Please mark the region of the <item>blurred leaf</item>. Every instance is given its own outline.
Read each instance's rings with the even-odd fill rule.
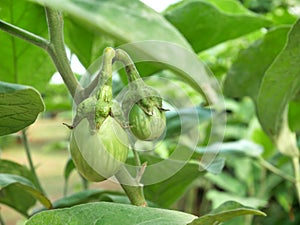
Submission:
[[[297,147],[295,134],[290,131],[287,120],[287,108],[288,104],[297,93],[299,91],[300,83],[300,75],[299,77],[300,69],[299,65],[300,57],[300,47],[299,43],[300,33],[300,19],[294,25],[289,33],[287,44],[266,72],[261,85],[259,93],[257,98],[258,116],[264,130],[275,142],[280,152],[290,156],[298,156],[299,154]]]
[[[224,202],[231,201],[236,201],[241,203],[241,204],[249,206],[255,208],[262,207],[266,206],[268,202],[267,201],[260,198],[250,197],[245,197],[237,196],[236,194],[232,194],[218,191],[214,190],[209,190],[206,197],[207,197],[207,199],[212,201],[213,208],[217,207],[219,205],[223,204]]]
[[[21,165],[13,161],[2,159],[0,159],[0,173],[5,173],[18,175],[26,178],[30,180],[31,181],[33,181],[33,177],[30,171],[27,167]]]
[[[206,174],[205,177],[206,178],[211,182],[224,190],[240,196],[244,196],[245,195],[247,190],[245,189],[247,188],[244,183],[241,182],[232,176],[227,173],[222,173],[217,175],[209,173]]]
[[[37,90],[42,91],[47,83],[48,83],[55,70],[50,58],[45,51],[35,46],[1,31],[0,32],[0,43],[1,47],[0,62],[0,80],[13,83],[26,84],[35,87]],[[9,0],[0,0],[0,6],[1,12],[0,19],[17,26],[32,32],[43,37],[47,38],[48,34],[44,9],[43,7],[37,5],[24,0],[13,1]]]
[[[191,223],[188,224],[193,225],[216,225],[221,224],[221,223],[239,216],[246,215],[251,215],[266,216],[266,214],[256,209],[251,208],[240,204],[240,203],[232,201],[229,201],[224,203],[217,208],[212,211],[208,214],[196,219]]]
[[[43,99],[46,107],[46,111],[51,112],[64,111],[71,110],[72,108],[72,101],[65,84],[49,84],[47,85],[46,85],[45,89],[42,93]]]
[[[167,129],[166,138],[175,137],[181,134],[181,132],[185,132],[186,131],[182,131],[182,124],[186,130],[190,130],[188,129],[191,128],[195,127],[195,119],[193,119],[198,117],[199,123],[199,124],[208,121],[212,118],[212,114],[211,110],[202,108],[201,107],[198,107],[194,108],[183,108],[176,111],[170,111],[166,112],[167,125]]]
[[[67,45],[70,49],[72,53],[76,55],[81,63],[87,69],[95,60],[101,56],[105,47],[109,46],[113,47],[115,42],[100,33],[92,29],[90,29],[85,25],[81,23],[75,19],[70,17],[65,17],[64,23],[65,41]]]
[[[0,202],[9,206],[26,216],[28,209],[32,207],[35,203],[35,199],[39,200],[45,207],[50,208],[52,207],[50,200],[35,188],[31,181],[23,177],[17,175],[2,173],[0,173]]]
[[[75,168],[74,162],[73,162],[72,158],[69,158],[66,164],[64,171],[64,178],[66,182],[68,180],[70,175],[71,175],[71,173]]]
[[[205,147],[198,147],[196,148],[196,152],[202,154],[212,153],[227,154],[234,154],[232,153],[245,155],[253,157],[257,157],[261,155],[263,151],[262,147],[248,140],[238,140],[240,141],[221,143],[216,143],[212,145]]]
[[[287,34],[289,30],[290,26],[284,26],[282,27],[278,27],[269,31],[264,37],[264,38],[253,43],[250,47],[246,49],[241,51],[237,59],[233,64],[228,72],[224,85],[224,90],[225,94],[231,97],[240,97],[249,96],[256,100],[260,85],[264,75],[269,66],[270,66],[278,54],[282,49],[286,42]]]
[[[54,210],[46,211],[36,214],[27,221],[25,225],[32,225],[49,224],[54,225],[89,224],[105,224],[109,225],[112,224],[133,225],[141,224],[174,225],[180,225],[189,223],[197,217],[190,214],[176,211],[161,209],[146,207],[140,207],[124,204],[103,202],[99,203],[91,203],[77,206],[65,209]]]
[[[299,118],[300,112],[300,105],[298,101],[291,101],[289,104],[288,114],[288,118],[289,122],[288,121],[289,126],[293,132],[295,132],[300,131],[300,122]]]
[[[268,25],[271,23],[263,17],[250,13],[244,13],[248,10],[242,8],[240,4],[235,1],[231,1],[227,0],[226,3],[223,1],[213,1],[214,4],[200,0],[194,0],[190,1],[184,1],[166,12],[165,16],[186,38],[191,44],[195,51],[198,52],[216,45],[223,42],[246,34]],[[230,7],[225,5],[230,4]]]
[[[177,30],[172,26],[159,14],[139,1],[118,0],[112,1],[92,1],[78,0],[74,1],[68,0],[64,1],[56,0],[34,0],[39,3],[47,5],[51,7],[59,9],[78,19],[85,26],[89,25],[93,28],[121,43],[149,40],[157,40],[173,42],[185,47],[189,47],[189,45]]]
[[[44,104],[39,93],[34,89],[28,86],[19,85],[0,82],[0,119],[0,136],[16,132],[23,129],[34,122],[37,118],[38,114],[44,110]]]

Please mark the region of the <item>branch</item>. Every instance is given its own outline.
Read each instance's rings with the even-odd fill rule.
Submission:
[[[50,48],[47,50],[52,59],[56,67],[68,89],[73,98],[77,103],[81,101],[81,96],[76,96],[76,92],[77,94],[82,92],[82,88],[75,77],[71,69],[68,58],[66,52],[64,41],[63,30],[63,19],[61,13],[56,10],[51,9],[46,7],[45,9],[49,31],[50,41]]]
[[[0,20],[0,29],[12,35],[28,42],[42,48],[47,51],[48,47],[49,49],[50,42],[47,40],[39,36],[28,31],[13,25],[6,22],[2,20]]]

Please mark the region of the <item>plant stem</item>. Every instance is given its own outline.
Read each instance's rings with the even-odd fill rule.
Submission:
[[[82,100],[79,95],[79,99],[76,97],[75,99],[76,93],[81,93],[82,89],[74,75],[71,69],[68,58],[66,52],[64,41],[63,30],[63,19],[62,15],[59,11],[51,9],[46,7],[45,9],[49,32],[50,40],[50,45],[48,49],[48,52],[52,59],[56,67],[68,89],[74,100],[78,99],[78,103]]]
[[[258,158],[261,165],[275,174],[283,178],[284,179],[293,183],[295,182],[295,179],[292,177],[286,174],[279,169],[274,166],[270,163],[261,157]]]
[[[37,175],[33,163],[31,155],[31,153],[25,129],[22,130],[22,135],[24,146],[26,153],[30,168],[31,172],[33,176],[34,181],[38,189],[41,193],[45,194],[44,190],[43,190]]]
[[[298,198],[299,203],[300,205],[300,172],[299,157],[296,156],[292,158],[294,171],[295,175],[295,185]]]
[[[138,206],[146,207],[147,205],[147,203],[144,197],[143,190],[143,185],[139,183],[136,179],[132,178],[132,177],[126,169],[125,167],[122,167],[119,172],[115,175],[117,179],[126,193],[132,204]]]
[[[50,44],[51,43],[47,40],[43,38],[28,31],[13,25],[1,20],[0,21],[0,29],[14,36],[24,40],[28,42],[44,49],[47,50]]]
[[[2,217],[2,214],[0,212],[0,225],[5,225],[5,223]]]

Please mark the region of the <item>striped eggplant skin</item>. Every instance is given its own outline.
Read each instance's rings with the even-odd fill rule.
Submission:
[[[84,119],[72,130],[70,144],[70,152],[75,165],[80,174],[89,181],[98,182],[105,180],[117,173],[122,165],[126,160],[128,155],[129,143],[127,134],[121,125],[112,117],[108,116],[98,130],[94,130],[90,129],[90,125],[88,120]]]
[[[152,115],[149,115],[145,113],[143,109],[141,109],[139,105],[135,104],[129,113],[129,123],[131,132],[139,139],[141,140],[150,141],[154,140],[160,137],[163,133],[165,129],[166,125],[166,121],[165,112],[160,110],[156,107],[153,107],[152,111]]]

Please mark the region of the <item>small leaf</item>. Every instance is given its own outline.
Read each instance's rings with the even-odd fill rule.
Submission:
[[[75,168],[74,162],[73,162],[72,158],[69,158],[66,164],[64,171],[64,178],[66,182],[68,180],[70,175],[71,175],[71,173]]]
[[[193,225],[217,225],[236,217],[244,215],[251,215],[266,216],[266,214],[258,210],[247,207],[233,201],[229,201],[224,203],[220,206],[208,214],[198,218],[192,222],[188,224]]]
[[[16,132],[23,129],[34,122],[37,118],[38,114],[44,110],[44,104],[39,93],[34,89],[30,87],[21,85],[11,84],[4,82],[0,82],[0,136]]]
[[[266,72],[265,76],[264,76],[257,99],[257,109],[260,122],[264,130],[273,140],[277,145],[279,151],[283,154],[291,156],[299,156],[299,152],[297,147],[295,134],[291,132],[288,126],[287,109],[289,103],[299,91],[300,83],[300,75],[299,77],[300,69],[299,65],[300,57],[300,47],[299,43],[300,33],[300,18],[294,25],[289,32],[287,44]]]
[[[241,10],[243,6],[235,1],[217,1],[213,1],[214,4],[200,0],[195,0],[191,1],[184,1],[176,5],[165,13],[165,17],[182,33],[191,44],[195,51],[198,52],[216,45],[220,43],[246,34],[270,24],[270,22],[263,17],[250,13],[245,9]],[[227,7],[226,5],[230,4],[235,7]]]
[[[83,224],[93,224],[98,225],[103,224],[109,225],[113,224],[132,225],[144,224],[145,225],[150,225],[154,224],[159,225],[180,225],[189,223],[197,217],[190,214],[177,211],[146,207],[140,207],[124,204],[102,202],[100,203],[91,203],[77,206],[65,209],[46,211],[36,214],[25,223],[27,225],[38,225],[43,224],[60,225]]]
[[[35,188],[31,181],[23,177],[16,175],[10,174],[0,173],[0,202],[9,206],[13,208],[21,213],[27,217],[27,210],[35,204],[35,199],[39,200],[45,207],[50,208],[52,207],[50,200]]]

